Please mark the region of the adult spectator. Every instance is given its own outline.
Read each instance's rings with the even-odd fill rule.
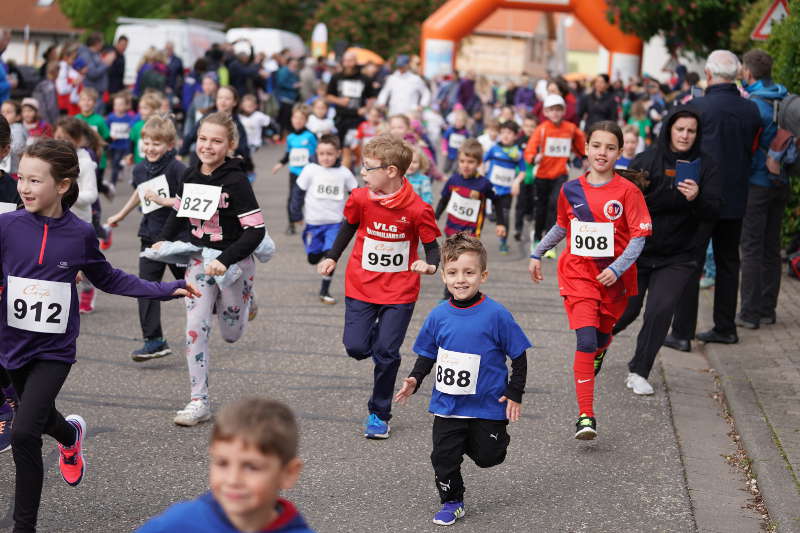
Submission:
[[[148,89],[152,89],[162,93],[165,92],[167,74],[167,70],[164,53],[152,47],[145,52],[142,58],[137,74],[134,90],[134,95],[141,96]]]
[[[671,334],[665,339],[665,345],[678,350],[691,351],[691,339],[695,338],[698,306],[699,282],[702,273],[708,241],[712,239],[716,269],[713,315],[714,331],[726,337],[736,333],[735,318],[739,281],[740,259],[739,250],[742,225],[748,193],[748,183],[755,139],[761,127],[761,121],[756,104],[742,97],[735,82],[740,69],[739,59],[731,52],[726,50],[716,50],[709,55],[704,69],[707,85],[705,97],[692,99],[690,106],[701,113],[702,149],[712,157],[718,166],[721,183],[721,206],[718,218],[700,223],[695,258],[696,268],[678,304],[673,322]]]
[[[206,58],[201,57],[196,60],[192,69],[185,77],[181,89],[181,103],[183,111],[187,111],[191,105],[195,95],[202,91],[202,80],[208,69]],[[217,74],[214,73],[215,79]]]
[[[475,80],[476,75],[474,71],[468,71],[461,79],[458,85],[458,89],[457,100],[467,113],[471,114],[480,107],[476,97]]]
[[[299,61],[297,58],[290,58],[286,65],[282,66],[276,73],[275,94],[280,106],[279,110],[278,121],[283,135],[289,130],[292,111],[292,108],[299,98],[299,88],[300,84],[298,75]]]
[[[109,96],[108,71],[116,56],[116,52],[112,49],[101,53],[103,46],[103,37],[101,33],[96,32],[91,34],[87,40],[85,45],[80,47],[78,51],[78,58],[84,61],[88,68],[85,77],[83,81],[84,87],[90,87],[97,90],[99,97],[95,108],[97,113],[103,114],[104,109]]]
[[[318,82],[317,74],[315,66],[317,62],[312,58],[307,56],[303,62],[303,67],[300,71],[299,75],[300,83],[300,97],[301,101],[308,101],[315,95]]]
[[[2,55],[5,51],[11,39],[11,34],[10,30],[0,28],[0,104],[9,99],[12,89],[16,88],[17,84],[17,80],[8,76],[8,70],[6,65],[2,59]]]
[[[618,117],[618,103],[609,89],[609,77],[605,74],[599,74],[592,83],[593,90],[584,99],[579,113],[579,117],[585,120],[585,124],[587,128],[597,121],[608,120],[616,122]]]
[[[39,104],[39,117],[55,128],[59,115],[59,111],[56,87],[56,82],[59,72],[59,65],[57,61],[47,63],[45,71],[45,78],[40,81],[36,86],[32,94]]]
[[[255,81],[268,75],[261,65],[264,57],[260,54],[254,56],[252,46],[249,54],[240,51],[229,64],[229,68],[231,85],[234,86],[240,95],[251,94],[256,94],[257,88],[260,84]]]
[[[334,122],[339,136],[342,149],[342,165],[349,169],[352,156],[351,146],[355,137],[356,130],[363,120],[366,114],[368,101],[375,96],[371,87],[370,80],[363,75],[357,63],[357,58],[355,52],[346,52],[342,58],[342,71],[333,75],[328,86],[325,98],[327,102],[335,106],[336,113]]]
[[[42,65],[38,68],[39,79],[42,80],[46,78],[47,74],[47,67],[49,63],[58,61],[59,52],[59,48],[57,44],[52,44],[43,52],[42,57],[43,61]]]
[[[168,95],[177,95],[181,94],[181,86],[183,81],[184,67],[182,59],[175,54],[174,44],[171,40],[165,44],[164,55],[165,64],[167,69],[166,84],[165,88]]]
[[[648,171],[649,184],[643,190],[652,221],[652,235],[648,237],[636,262],[638,271],[638,294],[630,298],[626,309],[613,331],[614,336],[631,324],[639,314],[646,294],[647,303],[633,358],[629,363],[628,387],[638,394],[652,394],[653,390],[647,380],[658,352],[668,332],[678,300],[683,289],[695,270],[696,242],[697,226],[704,217],[717,212],[719,208],[718,171],[713,158],[702,150],[702,136],[700,114],[685,107],[677,109],[665,119],[665,125],[655,144],[634,158],[628,168]],[[688,170],[685,180],[675,183],[682,175],[683,167]]]
[[[377,104],[384,107],[388,107],[388,115],[406,114],[430,105],[431,93],[426,83],[420,76],[409,69],[409,56],[400,54],[395,61],[396,70],[387,78],[383,88],[378,96]]]
[[[743,56],[742,78],[747,84],[745,88],[751,101],[758,105],[762,128],[758,148],[754,155],[751,170],[747,203],[742,229],[742,253],[740,311],[736,325],[750,329],[756,329],[762,324],[774,324],[776,320],[776,308],[780,288],[781,270],[780,242],[783,217],[789,194],[789,185],[782,177],[769,172],[766,165],[767,152],[779,126],[773,121],[775,102],[783,99],[787,93],[787,88],[772,81],[772,57],[763,50],[753,49]],[[704,339],[708,342],[736,341],[735,337],[724,337],[711,335]]]
[[[514,99],[514,107],[519,110],[521,110],[520,114],[531,112],[536,102],[536,98],[534,86],[530,79],[529,75],[526,73],[522,75],[521,81],[515,92]]]
[[[109,69],[108,73],[109,93],[115,94],[125,88],[124,78],[126,65],[125,54],[129,41],[125,35],[121,35],[115,44],[116,56]]]

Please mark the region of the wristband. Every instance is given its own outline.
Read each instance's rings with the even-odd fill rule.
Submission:
[[[532,259],[541,260],[541,256],[538,256],[534,254],[531,254],[530,257]]]

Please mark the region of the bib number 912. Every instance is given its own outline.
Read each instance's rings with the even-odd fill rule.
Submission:
[[[29,306],[25,300],[18,298],[13,301],[14,316],[19,320],[24,320],[28,315],[28,313],[33,313],[32,321],[41,323],[44,315],[50,312],[49,316],[45,320],[46,323],[53,324],[62,324],[59,316],[62,311],[62,306],[58,303],[50,303],[47,307],[45,313],[43,309],[44,305],[41,300]]]

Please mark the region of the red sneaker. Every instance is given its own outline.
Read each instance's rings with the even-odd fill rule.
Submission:
[[[100,250],[108,250],[112,245],[112,230],[110,226],[104,225],[103,227],[106,232],[106,239],[100,239]]]
[[[68,448],[59,443],[59,467],[61,475],[65,482],[71,486],[77,486],[81,481],[85,473],[86,467],[82,451],[82,446],[86,431],[86,424],[84,420],[81,416],[72,414],[66,417],[67,422],[75,427],[77,434],[76,443]]]
[[[94,310],[95,288],[90,289],[90,290],[80,293],[79,298],[79,314],[87,314],[92,313]]]

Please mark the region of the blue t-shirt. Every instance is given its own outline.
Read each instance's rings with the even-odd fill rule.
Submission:
[[[317,136],[308,129],[304,129],[298,133],[293,132],[288,134],[286,140],[286,148],[288,156],[289,171],[294,174],[299,175],[307,164],[314,161],[317,142]]]
[[[435,415],[477,418],[496,420],[506,420],[506,404],[497,402],[505,393],[508,382],[508,371],[505,357],[516,358],[532,346],[525,334],[505,307],[485,295],[477,304],[467,308],[457,308],[448,301],[442,303],[433,309],[426,319],[412,349],[417,355],[439,360],[440,349],[449,351],[448,357],[471,359],[476,355],[480,356],[474,394],[454,394],[442,392],[438,389],[440,384],[466,388],[471,387],[474,373],[464,374],[466,366],[462,366],[453,373],[442,364],[436,366],[432,378],[434,382],[429,411]]]
[[[111,137],[110,148],[116,150],[124,150],[129,152],[131,148],[131,140],[130,136],[132,127],[138,120],[136,115],[128,113],[121,116],[111,113],[106,119]]]
[[[525,163],[522,151],[518,145],[504,146],[499,143],[497,143],[488,150],[484,157],[484,162],[489,162],[486,176],[493,185],[495,194],[499,196],[507,195],[511,193],[511,184],[505,176],[510,176],[513,170],[514,177],[520,172],[525,171]],[[500,168],[500,172],[495,171],[496,166]]]
[[[450,160],[455,160],[458,155],[458,150],[465,139],[471,137],[469,130],[466,128],[457,128],[452,126],[447,128],[443,134],[443,139],[445,140],[447,148],[447,158]]]
[[[622,169],[627,169],[631,162],[633,160],[631,159],[621,155],[617,160],[615,166],[615,168]]]

